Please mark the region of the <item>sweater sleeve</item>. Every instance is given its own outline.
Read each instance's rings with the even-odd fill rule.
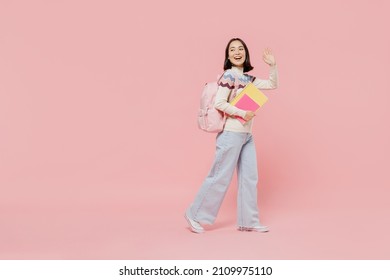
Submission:
[[[226,113],[227,114],[233,116],[239,116],[243,118],[245,117],[246,111],[229,104],[228,100],[231,93],[234,88],[234,81],[235,77],[233,73],[230,72],[232,71],[227,70],[223,75],[219,81],[218,84],[219,85],[215,100],[214,107],[219,110]]]
[[[259,89],[273,89],[277,88],[278,84],[278,75],[277,66],[275,65],[270,67],[269,75],[269,79],[267,80],[263,80],[256,78],[255,79],[253,82],[254,85]]]

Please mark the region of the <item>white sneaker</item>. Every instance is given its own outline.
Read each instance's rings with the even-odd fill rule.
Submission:
[[[259,226],[253,227],[239,227],[238,230],[241,231],[260,232],[268,232],[269,230],[270,229],[266,226],[262,225]]]
[[[184,216],[187,221],[191,231],[195,233],[202,233],[204,232],[204,228],[196,221],[188,217],[187,210]]]

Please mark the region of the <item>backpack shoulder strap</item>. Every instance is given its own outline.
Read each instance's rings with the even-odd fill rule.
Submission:
[[[239,78],[238,78],[236,73],[233,73],[235,79],[234,86],[234,87],[229,96],[228,101],[229,103],[232,99],[233,100],[237,93],[240,81],[239,82]],[[233,70],[232,72],[234,72]]]
[[[234,87],[231,91],[228,98],[228,102],[230,102],[236,95],[236,93],[238,89],[240,81],[239,80],[236,73],[233,71],[231,71],[231,73],[234,77]],[[220,80],[223,76],[226,71],[219,75],[217,77],[217,84],[218,84]]]

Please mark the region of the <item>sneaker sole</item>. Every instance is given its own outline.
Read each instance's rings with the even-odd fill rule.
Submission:
[[[254,232],[261,232],[266,233],[264,232],[269,232],[269,229],[268,228],[262,229],[247,228],[243,227],[239,227],[237,230],[241,231]]]

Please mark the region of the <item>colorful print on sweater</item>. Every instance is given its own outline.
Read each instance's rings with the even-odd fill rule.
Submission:
[[[239,76],[231,69],[227,69],[224,73],[218,82],[218,86],[229,88],[230,90],[234,88],[235,80],[236,79],[240,80],[239,81],[237,90],[245,87],[249,82],[253,82],[256,78],[250,75],[246,74],[244,74]]]

